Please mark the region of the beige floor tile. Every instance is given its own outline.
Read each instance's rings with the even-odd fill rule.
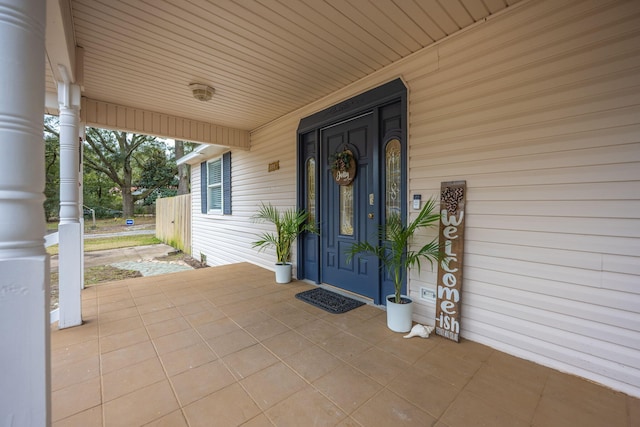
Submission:
[[[336,427],[362,427],[362,425],[352,418],[348,417],[343,420],[338,424],[337,423]]]
[[[348,365],[343,365],[333,370],[326,375],[313,382],[313,385],[347,414],[351,414],[355,410],[371,398],[383,388],[380,384],[354,368]]]
[[[177,410],[173,412],[149,423],[144,425],[144,427],[188,427],[186,420],[181,410]]]
[[[143,425],[158,419],[180,408],[167,379],[139,389],[129,394],[120,397],[104,404],[104,417],[106,426],[136,426]]]
[[[508,376],[505,369],[500,366],[482,366],[468,383],[464,389],[467,392],[473,393],[483,401],[494,407],[501,407],[512,416],[528,423],[532,420],[534,412],[539,403],[542,390],[534,391],[531,390],[539,388],[527,385],[526,381],[518,381]],[[508,405],[503,404],[508,401]],[[523,363],[523,371],[525,367]]]
[[[494,407],[488,404],[477,396],[471,393],[462,391],[456,399],[446,411],[440,420],[450,427],[467,427],[471,425],[478,426],[507,427],[522,427],[529,426],[529,423],[513,416],[512,414],[504,410],[503,407]]]
[[[85,319],[83,324],[75,327],[59,330],[56,325],[51,327],[53,328],[51,335],[51,349],[56,350],[73,345],[95,340],[98,339],[98,322],[95,320]]]
[[[312,382],[340,366],[345,363],[317,346],[314,345],[300,352],[285,358],[284,362],[297,372],[301,376],[308,381]]]
[[[627,408],[627,426],[629,427],[636,426],[640,426],[640,399],[631,397],[632,396],[626,396]]]
[[[407,402],[392,392],[385,389],[363,405],[351,417],[364,426],[412,426],[421,427],[432,426],[436,420],[428,414],[415,406]],[[467,426],[479,424],[467,424]]]
[[[213,310],[211,311],[217,310],[211,303],[203,299],[201,295],[199,301],[184,305],[179,305],[175,307],[180,311],[183,316],[187,316],[202,312],[207,312],[205,311]]]
[[[99,405],[76,414],[59,421],[53,423],[53,427],[102,427],[102,406]]]
[[[138,328],[143,327],[144,325],[141,318],[138,316],[134,317],[131,317],[106,323],[100,323],[99,327],[100,333],[100,338],[105,337],[110,335],[117,334],[129,331]]]
[[[150,304],[159,303],[164,303],[169,301],[164,292],[156,292],[152,294],[140,295],[136,295],[134,298],[137,306],[142,306]]]
[[[389,389],[432,416],[437,418],[441,416],[462,390],[434,376],[421,371],[408,369],[395,378],[387,387]]]
[[[338,334],[341,331],[333,325],[320,319],[302,324],[295,328],[295,330],[306,338],[317,344],[321,343]]]
[[[120,292],[115,292],[111,294],[106,295],[102,295],[97,298],[97,300],[100,306],[105,306],[117,302],[122,302],[124,303],[133,302],[133,298],[128,290],[129,289],[125,289]]]
[[[132,365],[136,364],[151,358],[156,357],[155,349],[150,341],[145,341],[107,353],[103,353],[100,358],[102,367],[102,374],[104,375],[113,371]]]
[[[307,385],[303,388],[265,412],[277,427],[323,426],[335,426],[347,415],[330,401],[316,390]]]
[[[526,360],[500,352],[493,351],[483,367],[478,373],[485,373],[492,377],[502,378],[519,384],[524,387],[532,393],[541,394],[543,390],[550,371],[542,366]]]
[[[414,365],[416,369],[419,369],[425,372],[430,373],[459,388],[463,388],[470,380],[477,371],[482,366],[481,362],[465,360],[456,357],[456,353],[450,349],[444,349],[436,347],[418,360]]]
[[[317,316],[300,309],[297,309],[292,307],[292,308],[282,313],[272,316],[286,325],[291,328],[295,328],[309,322],[317,320]],[[318,311],[322,310],[317,309]]]
[[[156,323],[168,320],[182,317],[182,314],[174,307],[143,313],[141,315],[144,324],[148,326]]]
[[[277,362],[278,360],[272,353],[267,350],[260,344],[257,344],[224,357],[224,361],[228,366],[233,375],[238,379],[245,378]]]
[[[453,341],[433,334],[432,336],[436,339],[439,345],[444,349],[450,349],[455,352],[456,356],[461,359],[472,362],[483,362],[488,361],[495,350],[485,345],[462,338],[459,343]]]
[[[244,326],[245,330],[260,341],[266,340],[270,338],[290,330],[288,326],[275,319],[263,314],[267,319],[262,319],[254,323]]]
[[[394,333],[387,338],[377,343],[376,347],[381,349],[411,364],[413,364],[430,352],[438,347],[438,344],[441,339],[434,337],[433,335],[427,339],[412,338],[408,339],[403,338],[404,333]],[[386,328],[386,322],[384,327]]]
[[[154,357],[145,361],[119,369],[103,375],[103,391],[104,401],[107,402],[147,386],[158,382],[166,378],[165,374],[158,359]]]
[[[223,319],[227,316],[223,312],[216,308],[213,308],[210,303],[206,302],[197,303],[196,307],[202,304],[206,304],[211,307],[196,312],[190,313],[191,310],[183,310],[182,307],[177,307],[185,317],[185,318],[193,327],[197,327],[205,324],[219,320]],[[184,306],[185,308],[191,306]]]
[[[296,293],[313,287],[300,281],[276,286],[271,272],[247,263],[150,278],[140,278],[89,288],[83,292],[83,316],[86,321],[84,325],[59,331],[54,324],[51,334],[52,410],[55,426],[101,426],[104,416],[107,426],[159,426],[240,425],[258,427],[323,425],[345,427],[366,427],[412,425],[443,427],[474,426],[595,426],[628,427],[640,425],[640,400],[570,375],[566,375],[464,339],[459,344],[434,335],[427,339],[405,339],[386,328],[386,312],[368,305],[336,317],[294,298]],[[90,377],[101,370],[103,377]],[[212,347],[224,357],[218,359]],[[179,400],[188,405],[180,409]]]
[[[125,308],[108,312],[100,313],[99,318],[99,322],[102,324],[124,319],[132,317],[136,317],[140,315],[136,306],[133,306]],[[84,303],[83,308],[84,310]]]
[[[236,383],[227,387],[191,404],[184,408],[185,414],[190,427],[212,427],[214,420],[217,425],[224,426],[238,426],[260,414],[260,409],[245,391]]]
[[[357,369],[384,385],[388,384],[392,380],[402,372],[412,370],[411,365],[389,353],[383,351],[377,348],[369,348],[362,353],[356,358],[351,359],[350,363]]]
[[[319,343],[322,348],[332,354],[346,361],[358,356],[371,347],[371,344],[354,336],[344,332],[337,332],[339,333]]]
[[[141,305],[137,305],[138,310],[141,315],[148,314],[169,309],[175,307],[169,300],[165,298],[156,302],[152,302],[147,304]]]
[[[352,311],[348,311],[350,312],[340,314],[336,314],[328,313],[320,318],[324,320],[338,328],[346,331],[363,326],[367,322],[363,318],[353,315]]]
[[[197,344],[202,342],[202,340],[198,334],[192,329],[185,329],[185,330],[159,337],[153,340],[154,344],[159,355],[163,355],[177,350]]]
[[[577,377],[552,371],[549,376],[542,397],[533,419],[533,426],[558,426],[562,423],[566,425],[579,425],[584,427],[599,426],[624,426],[627,421],[627,396]]]
[[[263,411],[279,402],[307,385],[305,381],[293,371],[281,362],[279,362],[264,369],[240,381],[243,387]]]
[[[220,360],[216,360],[182,372],[170,378],[180,403],[183,407],[210,394],[219,390],[235,382],[234,377]]]
[[[200,301],[202,298],[200,294],[197,291],[193,290],[188,291],[186,288],[182,288],[175,291],[171,294],[167,293],[167,296],[169,299],[176,307],[190,304],[196,302]]]
[[[104,354],[113,351],[146,341],[150,341],[149,335],[144,327],[140,327],[134,329],[105,337],[101,337],[100,342],[100,352]]]
[[[182,316],[170,319],[151,324],[147,324],[147,330],[151,338],[156,338],[162,336],[167,335],[187,329],[191,328],[191,326]]]
[[[204,340],[207,340],[239,330],[241,329],[237,324],[230,319],[226,317],[203,324],[197,326],[196,329],[201,336],[202,336]]]
[[[100,382],[100,377],[96,377],[87,381],[69,386],[69,387],[52,392],[52,421],[55,422],[92,408],[101,403]]]
[[[163,365],[168,375],[172,376],[184,371],[195,368],[199,366],[217,359],[216,355],[211,350],[205,343],[199,343],[192,346],[186,347],[160,356]]]
[[[242,424],[242,426],[240,427],[274,427],[274,424],[270,421],[268,417],[262,413],[255,417]]]
[[[372,319],[369,320],[361,323],[361,324],[349,329],[350,333],[372,344],[376,345],[381,343],[388,339],[392,338],[396,333],[386,327],[386,319],[384,325],[372,325]],[[373,309],[376,310],[381,310],[377,309]]]
[[[253,337],[243,330],[237,330],[227,334],[216,337],[206,341],[207,343],[219,357],[223,357],[258,343]]]
[[[63,365],[67,363],[81,360],[91,356],[99,354],[99,340],[95,339],[95,340],[86,341],[58,348],[51,351],[51,359],[52,367],[54,368],[58,365]]]
[[[52,364],[51,373],[51,386],[53,391],[61,389],[77,383],[81,383],[95,377],[99,377],[100,373],[100,357],[96,354],[83,359],[72,361],[62,364],[58,363]]]
[[[153,284],[140,284],[137,282],[131,282],[135,284],[130,287],[130,293],[134,298],[138,298],[144,296],[158,294],[163,292],[157,285]]]
[[[104,304],[100,302],[100,297],[98,300],[98,314],[101,315],[111,312],[133,307],[135,307],[135,303],[133,298],[129,297],[117,301],[105,303]]]
[[[244,328],[250,325],[255,325],[272,319],[272,317],[262,310],[254,310],[246,312],[233,314],[230,318],[239,325]]]
[[[288,331],[272,337],[263,341],[263,345],[280,358],[285,358],[297,353],[312,346],[314,344],[293,330],[288,330]]]

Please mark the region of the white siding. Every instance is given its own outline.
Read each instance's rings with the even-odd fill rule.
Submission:
[[[200,216],[199,197],[194,197],[194,257],[205,251],[211,264],[247,261],[270,267],[273,257],[251,249],[250,241],[259,228],[247,221],[262,199],[284,206],[295,205],[295,142],[298,119],[401,75],[409,89],[409,194],[437,195],[442,181],[467,180],[466,224],[462,319],[462,336],[522,357],[583,376],[640,397],[640,1],[530,1],[399,62],[335,94],[251,133],[251,152],[233,152],[233,216],[216,219]],[[410,292],[417,304],[415,321],[434,324],[434,306],[419,300],[420,286],[435,288],[435,273],[410,273]],[[280,160],[280,171],[267,173],[267,163]],[[199,188],[197,168],[193,168],[193,189]]]

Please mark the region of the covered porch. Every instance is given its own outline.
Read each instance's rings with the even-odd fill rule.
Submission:
[[[247,262],[180,273],[121,281],[83,289],[83,326],[51,332],[52,388],[52,418],[54,426],[162,426],[438,426],[631,426],[640,425],[640,400],[577,377],[559,372],[467,340],[458,344],[440,337],[405,339],[387,329],[384,311],[368,304],[341,315],[333,315],[298,300],[293,295],[314,286],[300,281],[285,285],[274,284],[273,273]]]

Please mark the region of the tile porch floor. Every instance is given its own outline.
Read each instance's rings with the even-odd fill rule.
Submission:
[[[467,340],[457,344],[433,335],[428,339],[404,339],[386,328],[384,311],[367,305],[341,315],[332,315],[293,298],[295,293],[313,287],[305,282],[275,285],[272,272],[246,263],[159,276],[132,279],[88,288],[82,292],[85,325],[61,331],[52,326],[52,413],[54,426],[238,426],[435,426],[439,427],[478,426],[640,426],[640,400],[575,377],[531,363]]]

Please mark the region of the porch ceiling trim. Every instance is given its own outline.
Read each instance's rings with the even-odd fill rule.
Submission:
[[[213,144],[248,150],[250,146],[250,136],[249,131],[216,125],[211,123],[189,119],[142,109],[124,106],[82,97],[81,120],[89,126],[146,134],[162,137],[208,144]]]

